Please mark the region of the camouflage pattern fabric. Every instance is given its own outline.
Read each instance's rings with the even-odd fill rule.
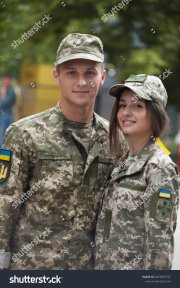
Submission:
[[[78,33],[71,33],[73,34],[68,34],[61,42],[58,48],[56,57],[55,66],[57,66],[67,61],[77,59],[85,59],[98,62],[100,63],[104,62],[104,57],[103,46],[102,42],[99,37],[98,37],[94,35]]]
[[[94,235],[97,212],[101,198],[103,187],[113,167],[113,162],[109,154],[108,127],[108,121],[94,113],[93,121],[87,124],[83,124],[67,121],[57,106],[46,111],[23,119],[11,125],[5,135],[3,148],[13,152],[10,175],[8,179],[0,184],[0,264],[5,257],[3,253],[12,253],[9,269],[93,269],[93,263],[92,253],[94,244]]]
[[[126,161],[121,161],[113,171],[110,180],[105,189],[96,231],[95,269],[133,270],[164,269],[171,269],[173,254],[173,236],[176,226],[178,204],[179,202],[179,177],[177,173],[176,166],[172,161],[155,142],[150,141],[140,153],[128,157]]]
[[[124,88],[128,88],[134,92],[135,93],[134,100],[138,97],[149,101],[154,101],[158,103],[163,107],[165,108],[167,103],[167,100],[168,96],[165,88],[162,82],[159,77],[151,75],[144,74],[132,75],[132,74],[127,78],[129,79],[126,79],[124,84],[117,84],[111,87],[109,91],[110,95],[116,97],[120,96],[121,93]]]

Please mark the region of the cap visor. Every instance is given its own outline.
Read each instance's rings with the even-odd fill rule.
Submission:
[[[152,101],[152,100],[149,96],[144,93],[143,93],[142,89],[138,89],[136,86],[136,88],[130,85],[126,84],[118,84],[113,86],[112,86],[109,91],[109,94],[112,96],[116,97],[120,96],[121,92],[122,92],[123,88],[127,88],[134,92],[135,94],[136,95],[141,98],[147,100]]]
[[[113,86],[109,89],[109,93],[111,96],[118,97],[119,96],[124,87],[126,87],[126,85],[122,84],[118,84]]]
[[[105,60],[101,58],[92,54],[78,53],[74,54],[71,54],[64,57],[60,59],[56,62],[55,61],[55,66],[56,66],[65,62],[76,59],[83,59],[99,62],[101,63]]]

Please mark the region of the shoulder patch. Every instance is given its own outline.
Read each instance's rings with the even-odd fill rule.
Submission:
[[[159,192],[159,197],[168,198],[170,198],[172,193],[171,192],[170,190],[164,189],[160,189]]]
[[[0,183],[1,183],[8,179],[9,175],[10,175],[11,159],[12,152],[9,150],[4,149],[0,149]]]

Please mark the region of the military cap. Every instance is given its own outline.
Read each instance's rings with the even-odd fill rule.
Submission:
[[[62,40],[58,48],[56,58],[55,66],[56,66],[70,60],[77,59],[85,59],[94,61],[98,62],[102,62],[104,61],[104,57],[103,46],[102,41],[97,37],[93,35],[87,34],[75,33],[71,33],[73,34],[70,34]]]
[[[109,91],[109,94],[116,97],[120,95],[122,91],[125,87],[130,89],[140,98],[151,101],[155,101],[156,102],[165,108],[165,107],[167,103],[167,98],[168,98],[166,90],[162,82],[159,77],[150,75],[144,74],[133,75],[131,74],[128,79],[126,79],[124,84],[117,84],[111,87]]]

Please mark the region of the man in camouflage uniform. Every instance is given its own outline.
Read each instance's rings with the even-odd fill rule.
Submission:
[[[57,106],[46,111],[23,119],[11,125],[5,135],[3,147],[0,151],[0,253],[0,268],[19,269],[93,269],[92,251],[94,239],[94,232],[98,205],[100,201],[103,187],[112,168],[112,159],[109,154],[108,133],[108,122],[93,112],[94,104],[97,93],[105,78],[105,71],[102,63],[104,58],[102,42],[99,38],[92,35],[75,33],[67,36],[61,43],[58,49],[55,65],[54,76],[61,90],[61,102]]]
[[[96,269],[131,270],[144,270],[171,269],[174,246],[173,237],[176,226],[177,216],[177,212],[179,201],[179,178],[176,165],[162,149],[166,150],[162,143],[159,145],[153,137],[151,139],[140,152],[122,158],[112,172],[110,181],[104,192],[102,206],[97,225],[96,236]],[[138,97],[151,101],[155,101],[162,107],[166,107],[167,98],[167,94],[163,85],[159,78],[152,76],[140,75],[132,75],[126,81],[124,85],[118,84],[110,89],[110,95],[120,97],[121,89],[125,87],[136,93],[136,102]],[[130,119],[134,119],[131,113],[127,110]]]

